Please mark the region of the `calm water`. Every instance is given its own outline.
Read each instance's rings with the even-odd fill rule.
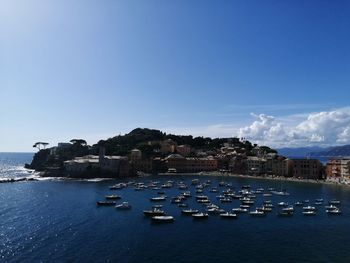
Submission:
[[[350,262],[350,189],[342,187],[297,183],[283,183],[283,188],[287,188],[291,195],[287,197],[275,196],[271,197],[274,203],[280,201],[294,202],[308,199],[312,202],[321,197],[327,200],[332,198],[341,199],[343,216],[327,216],[322,206],[315,217],[306,217],[301,215],[300,208],[296,208],[296,214],[290,218],[280,218],[276,216],[276,210],[264,218],[254,218],[241,214],[237,220],[225,220],[212,215],[207,220],[195,221],[190,217],[182,216],[178,207],[168,201],[163,203],[167,212],[175,217],[175,222],[168,224],[155,224],[143,216],[142,210],[152,206],[149,198],[158,195],[156,190],[135,191],[131,188],[113,191],[107,187],[116,181],[91,182],[85,181],[44,180],[38,181],[0,184],[0,254],[2,262],[236,262],[240,261],[251,262]],[[134,207],[128,211],[117,211],[112,207],[96,207],[95,202],[103,199],[105,195],[112,193],[120,195]],[[279,182],[262,180],[228,178],[224,181],[231,182],[238,190],[242,185],[250,184],[252,188],[282,187]],[[190,184],[190,180],[195,177],[160,177],[151,179],[162,181],[171,180],[182,180]],[[174,188],[164,190],[169,197],[179,194],[181,190]],[[220,205],[228,210],[239,205],[239,201],[235,200],[231,203]],[[212,179],[212,186],[216,186],[222,178],[200,177],[202,181]],[[192,197],[188,201],[191,208],[204,208],[195,202]],[[204,191],[215,203],[217,193],[211,193]],[[1,158],[2,162],[1,167],[6,166],[5,161],[17,158]],[[263,198],[258,196],[256,203],[261,204]],[[147,181],[151,178],[142,178],[137,181]],[[194,187],[190,186],[189,190],[194,191]],[[17,164],[24,160],[19,158]],[[12,173],[0,170],[4,173]]]

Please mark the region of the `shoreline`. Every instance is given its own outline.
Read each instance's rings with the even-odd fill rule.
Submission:
[[[350,186],[350,182],[345,182],[333,181],[325,179],[313,180],[315,179],[300,179],[292,177],[282,177],[274,176],[276,177],[268,176],[256,176],[239,174],[227,173],[223,173],[215,171],[216,172],[208,172],[186,173],[159,173],[158,175],[170,176],[179,175],[185,176],[190,175],[203,176],[224,177],[222,178],[229,177],[237,178],[252,179],[266,180],[275,181],[284,181],[291,182],[304,183],[319,184],[330,185],[345,186],[349,187]]]

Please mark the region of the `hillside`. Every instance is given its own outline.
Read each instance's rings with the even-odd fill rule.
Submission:
[[[342,146],[337,146],[328,148],[322,151],[313,152],[312,151],[311,156],[325,156],[329,157],[346,156],[350,156],[350,145],[346,145]]]

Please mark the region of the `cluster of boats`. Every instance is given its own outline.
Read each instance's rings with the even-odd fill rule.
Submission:
[[[295,210],[299,208],[304,216],[315,216],[320,207],[324,205],[324,200],[320,198],[315,200],[314,204],[310,206],[310,200],[299,201],[292,204],[283,201],[279,202],[274,205],[270,197],[274,195],[283,196],[291,195],[285,190],[277,191],[272,188],[265,189],[259,188],[253,191],[249,185],[245,185],[236,190],[232,183],[221,182],[216,186],[212,186],[211,179],[201,183],[198,179],[193,179],[190,186],[182,181],[176,182],[171,180],[161,183],[157,181],[151,181],[147,183],[141,182],[137,182],[119,183],[109,187],[112,191],[129,187],[133,187],[135,191],[142,191],[147,189],[156,190],[158,195],[149,198],[150,203],[164,202],[170,199],[170,204],[174,204],[181,208],[181,214],[185,216],[190,216],[194,219],[205,219],[212,215],[217,215],[222,218],[227,219],[236,219],[238,214],[246,213],[253,217],[264,217],[276,207],[278,217],[290,217],[294,215]],[[143,210],[144,217],[150,217],[152,221],[159,222],[174,222],[174,216],[166,214],[162,204],[152,205],[150,209]],[[127,202],[117,204],[116,200],[122,199],[120,195],[106,195],[104,201],[97,201],[97,206],[115,206],[116,209],[123,210],[131,209],[131,205]],[[325,208],[326,213],[330,215],[341,215],[340,200],[330,200],[328,204]],[[193,199],[201,208],[189,208],[188,199],[192,197],[192,192],[187,189],[194,188],[195,195]],[[179,188],[180,194],[169,198],[166,194],[167,188]],[[239,206],[227,210],[227,204],[234,202],[234,200],[239,201]],[[216,193],[216,201],[211,200],[204,192],[209,192],[211,196]],[[262,204],[257,206],[256,199],[258,195],[262,196]]]

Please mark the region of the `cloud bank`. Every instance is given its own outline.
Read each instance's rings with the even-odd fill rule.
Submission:
[[[350,107],[346,107],[329,111],[316,112],[305,115],[297,115],[280,118],[263,114],[252,114],[256,120],[247,126],[238,129],[238,136],[247,138],[249,140],[262,144],[270,145],[274,147],[292,147],[317,145],[324,146],[346,144],[350,144]]]

